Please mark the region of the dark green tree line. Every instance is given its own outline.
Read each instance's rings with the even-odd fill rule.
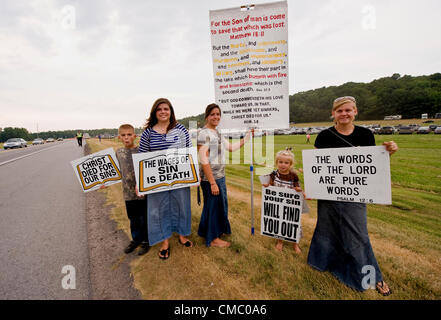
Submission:
[[[441,73],[437,73],[427,76],[421,76],[413,77],[396,73],[391,76],[377,79],[369,83],[361,83],[349,82],[339,86],[324,87],[312,90],[297,93],[289,96],[290,121],[299,123],[329,121],[333,101],[336,97],[348,95],[354,96],[357,100],[358,113],[358,120],[382,120],[384,116],[400,114],[404,118],[420,118],[422,113],[427,113],[433,117],[435,113],[441,112]],[[199,126],[204,124],[204,114],[197,115],[178,120],[188,127],[189,121],[198,121]]]

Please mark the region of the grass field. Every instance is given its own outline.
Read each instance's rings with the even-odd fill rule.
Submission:
[[[312,212],[302,216],[303,236],[300,245],[302,253],[299,257],[295,255],[291,246],[286,242],[282,254],[274,250],[275,240],[260,235],[260,185],[256,175],[254,186],[254,198],[256,235],[250,236],[250,187],[249,164],[228,165],[226,169],[230,220],[233,234],[224,238],[233,243],[229,249],[206,248],[203,239],[196,235],[202,209],[196,203],[196,188],[192,188],[192,233],[190,237],[195,244],[195,248],[185,248],[178,244],[177,235],[172,237],[170,258],[164,262],[157,257],[159,245],[154,246],[150,252],[131,263],[135,285],[141,292],[144,299],[441,299],[441,287],[441,135],[412,135],[376,136],[377,145],[386,140],[395,140],[401,149],[391,157],[391,168],[393,205],[368,205],[368,227],[374,251],[385,279],[394,290],[393,296],[383,297],[373,290],[360,293],[348,288],[327,272],[319,272],[307,265],[307,254],[317,218],[315,200],[307,200]],[[129,228],[122,196],[121,183],[100,191],[106,193],[108,203],[111,207],[111,217],[118,222],[119,227],[129,234]],[[311,144],[306,144],[304,135],[292,136],[275,136],[274,152],[292,145],[296,158],[296,168],[302,167],[301,149],[313,147],[315,136],[311,137]],[[89,139],[93,152],[110,147],[122,147],[116,141]],[[240,157],[248,158],[249,148],[246,144]],[[261,138],[255,138],[257,149]]]

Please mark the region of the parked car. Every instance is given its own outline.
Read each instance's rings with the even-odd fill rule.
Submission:
[[[411,124],[408,126],[412,128],[411,129],[415,132],[417,131],[420,126],[421,125],[415,124]]]
[[[429,134],[430,132],[430,128],[428,127],[421,127],[417,130],[417,134]]]
[[[47,143],[56,141],[52,138],[47,138],[46,141]]]
[[[431,120],[427,120],[425,121],[421,122],[423,123],[432,123],[435,121]]]
[[[246,131],[241,130],[227,129],[221,129],[220,133],[223,134],[221,135],[227,139],[231,138],[234,139],[239,139],[243,138],[246,134]]]
[[[32,145],[43,144],[44,144],[44,140],[40,138],[37,138],[33,140]]]
[[[62,139],[61,137],[56,140],[58,141],[63,141],[63,137]]]
[[[378,131],[378,134],[394,134],[394,127],[390,126],[385,126],[381,127]]]
[[[441,134],[441,126],[438,126],[434,131],[435,134]]]
[[[412,128],[409,126],[401,126],[398,131],[399,134],[412,134],[413,132]]]
[[[20,138],[10,138],[3,144],[3,148],[6,149],[18,148],[27,147],[27,143],[24,139]]]
[[[429,125],[429,129],[432,131],[433,131],[439,126],[437,125]]]

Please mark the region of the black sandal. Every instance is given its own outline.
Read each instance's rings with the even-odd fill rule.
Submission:
[[[180,239],[178,239],[179,243],[184,246],[187,247],[193,247],[193,243],[189,240],[188,240],[184,243],[182,243]]]
[[[388,296],[392,293],[392,289],[388,286],[388,291],[384,292],[380,289],[384,289],[384,285],[385,285],[384,281],[383,281],[376,283],[376,291],[384,296]]]
[[[168,249],[164,249],[158,252],[160,253],[158,255],[160,259],[165,260],[169,258],[170,254],[170,247],[166,248]]]

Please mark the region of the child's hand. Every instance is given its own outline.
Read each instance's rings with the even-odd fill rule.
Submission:
[[[140,194],[139,195],[139,191],[137,186],[135,186],[135,190],[137,197],[142,198],[145,196]]]
[[[294,191],[295,190],[298,192],[302,192],[302,188],[300,187],[294,187]]]
[[[262,184],[262,186],[266,188],[267,186],[268,188],[269,184]]]
[[[305,200],[312,200],[312,198],[308,198],[305,193],[306,192],[302,192],[303,196]]]

